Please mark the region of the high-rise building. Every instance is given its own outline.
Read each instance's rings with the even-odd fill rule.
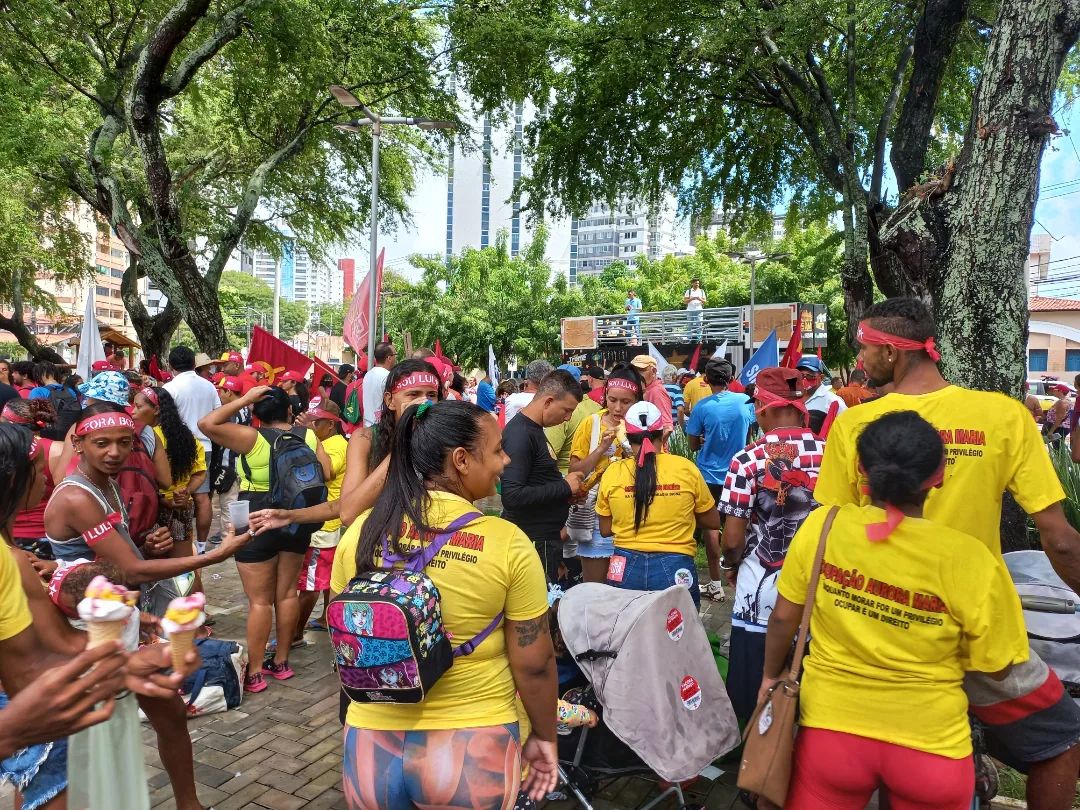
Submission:
[[[691,238],[701,235],[713,239],[721,232],[729,233],[729,227],[733,218],[730,214],[723,211],[716,211],[712,215],[708,225],[701,227],[699,223],[694,223],[691,228]],[[773,214],[770,236],[773,241],[778,241],[784,238],[786,231],[786,216],[782,214]]]
[[[299,245],[292,239],[286,239],[282,242],[280,295],[286,300],[300,302],[313,306],[342,300],[341,276],[327,263],[313,261],[305,248]],[[276,258],[268,251],[256,250],[253,257],[252,274],[272,287],[274,287]]]
[[[582,276],[599,274],[609,265],[617,261],[633,266],[642,258],[656,260],[678,250],[674,195],[657,208],[649,212],[644,206],[626,205],[614,210],[605,205],[593,205],[584,218],[573,220],[571,228],[571,253],[569,275],[571,283],[577,282]]]

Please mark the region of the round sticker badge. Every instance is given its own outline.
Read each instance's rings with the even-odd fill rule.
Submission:
[[[684,629],[683,617],[681,613],[676,607],[669,611],[666,622],[666,627],[667,633],[673,641],[679,641],[683,633]]]
[[[693,585],[693,574],[688,568],[680,568],[675,572],[674,579],[674,584],[690,589]]]
[[[697,709],[701,704],[702,698],[700,686],[696,680],[691,676],[687,675],[682,680],[680,686],[680,696],[685,707],[692,711]]]

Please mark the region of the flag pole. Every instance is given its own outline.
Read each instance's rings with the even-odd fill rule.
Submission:
[[[278,338],[280,331],[280,298],[281,276],[281,262],[280,257],[275,260],[274,290],[273,311],[272,334]]]

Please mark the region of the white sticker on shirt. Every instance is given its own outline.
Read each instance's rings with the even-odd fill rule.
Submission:
[[[689,589],[693,586],[693,574],[688,568],[680,568],[675,572],[674,579],[674,583]]]

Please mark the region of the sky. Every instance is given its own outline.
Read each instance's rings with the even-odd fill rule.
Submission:
[[[1037,291],[1039,295],[1080,298],[1080,103],[1054,114],[1063,133],[1049,141],[1042,162],[1040,197],[1036,208],[1032,236],[1051,234],[1051,251],[1048,281],[1040,284]],[[443,253],[445,246],[446,177],[425,167],[419,170],[415,192],[409,202],[413,221],[390,232],[380,229],[379,246],[386,249],[385,267],[415,280],[420,275],[407,260],[414,253]],[[357,275],[361,278],[368,261],[367,240],[350,245],[345,254],[357,258]]]

